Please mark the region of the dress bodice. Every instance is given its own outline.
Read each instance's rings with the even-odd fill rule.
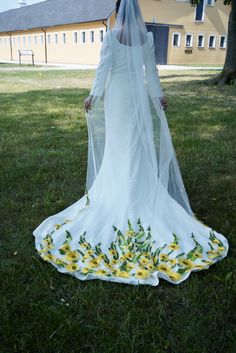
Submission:
[[[127,75],[128,70],[127,53],[131,52],[134,56],[136,48],[140,55],[140,47],[130,47],[118,41],[115,31],[111,29],[105,35],[100,54],[100,61],[96,71],[96,74],[90,94],[94,96],[103,96],[109,72],[111,73],[111,77],[116,74],[122,74]],[[145,75],[150,96],[157,97],[163,96],[163,92],[161,86],[157,68],[156,67],[155,50],[153,34],[152,32],[147,32],[147,39],[145,43],[141,45],[142,49],[142,57],[145,69]]]

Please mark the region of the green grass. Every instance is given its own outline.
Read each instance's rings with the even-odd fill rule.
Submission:
[[[62,210],[84,195],[87,157],[87,132],[82,100],[88,95],[95,71],[51,71],[43,72],[0,72],[0,129],[1,157],[0,161],[1,211],[1,228],[0,249],[1,253],[0,288],[1,301],[0,312],[0,353],[166,353],[234,353],[236,343],[235,312],[234,308],[236,290],[235,225],[235,156],[236,92],[234,86],[222,87],[204,85],[204,79],[212,76],[215,72],[189,71],[185,72],[173,71],[160,73],[163,89],[170,103],[166,114],[183,177],[193,210],[202,221],[226,236],[229,241],[230,249],[227,257],[214,265],[208,270],[192,273],[189,279],[176,286],[161,279],[158,287],[144,286],[135,286],[97,280],[82,282],[71,276],[60,273],[50,264],[45,262],[39,257],[35,248],[32,232],[45,218]]]

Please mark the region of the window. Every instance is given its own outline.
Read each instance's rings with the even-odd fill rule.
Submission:
[[[2,46],[2,38],[0,38],[0,46]]]
[[[208,47],[211,48],[215,48],[215,36],[214,35],[210,35],[209,38]]]
[[[62,38],[63,44],[66,44],[66,33],[62,33]]]
[[[90,42],[93,43],[94,43],[94,31],[92,31],[94,30],[90,31]]]
[[[214,4],[215,0],[206,0],[206,6],[214,6]]]
[[[193,35],[191,34],[186,34],[186,42],[185,46],[188,47],[192,47],[193,39]]]
[[[180,33],[173,33],[172,42],[172,46],[180,46]]]
[[[76,32],[74,32],[74,43],[77,44],[78,42],[78,33]]]
[[[222,48],[226,48],[226,35],[221,35],[220,38],[219,47]]]
[[[50,46],[51,39],[50,34],[48,34],[47,37],[47,41]]]
[[[34,35],[34,44],[37,45],[37,35]]]
[[[44,37],[42,33],[40,36],[40,41],[42,46],[44,42]]]
[[[6,37],[4,37],[4,46],[6,46]]]
[[[16,38],[14,36],[13,38],[13,43],[14,47],[16,43]]]
[[[28,44],[31,45],[31,36],[28,36]]]
[[[23,43],[25,46],[26,42],[26,38],[27,37],[23,36]]]
[[[86,32],[84,31],[82,31],[82,43],[85,43],[86,41]]]
[[[55,44],[58,44],[58,35],[59,34],[55,33],[54,38]]]
[[[198,36],[198,40],[197,47],[201,48],[204,47],[204,35],[200,34]]]
[[[100,30],[99,33],[99,41],[102,42],[103,42],[104,36],[104,30]]]
[[[204,1],[206,0],[201,0],[197,6],[195,8],[195,21],[200,22],[202,22],[204,18],[204,13],[205,3]]]

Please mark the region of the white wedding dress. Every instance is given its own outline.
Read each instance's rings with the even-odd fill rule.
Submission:
[[[187,279],[191,272],[207,269],[213,264],[223,259],[227,254],[229,246],[227,239],[221,234],[204,224],[182,206],[160,184],[157,192],[155,188],[156,178],[145,154],[137,129],[135,116],[136,108],[129,97],[130,89],[127,78],[125,55],[123,54],[125,45],[120,43],[113,32],[109,30],[101,55],[101,60],[96,72],[96,76],[90,93],[96,96],[101,96],[105,89],[105,123],[106,137],[102,162],[95,179],[83,197],[64,210],[45,219],[34,231],[36,249],[41,257],[63,273],[72,275],[81,280],[97,279],[137,285],[138,284],[158,285],[160,277],[173,284],[178,284]],[[155,63],[149,63],[149,88],[149,92],[158,91],[159,96],[163,95]],[[153,34],[148,32],[148,41],[143,45],[153,47]],[[107,81],[109,69],[111,78]],[[112,44],[112,52],[107,46]]]

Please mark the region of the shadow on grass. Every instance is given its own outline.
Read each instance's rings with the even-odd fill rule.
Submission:
[[[60,273],[49,264],[43,263],[36,254],[32,231],[43,219],[62,210],[80,198],[84,193],[87,157],[87,130],[83,107],[83,101],[89,91],[78,89],[51,89],[14,93],[0,94],[1,159],[1,197],[2,207],[1,220],[2,234],[0,245],[2,259],[1,276],[1,321],[0,325],[1,353],[65,353],[70,346],[70,353],[87,352],[105,353],[141,352],[160,353],[207,353],[234,352],[234,324],[235,314],[232,310],[235,290],[235,266],[230,256],[225,259],[223,264],[217,264],[208,271],[192,274],[191,279],[175,287],[163,281],[156,287],[139,286],[135,287],[114,283],[94,281],[83,282]],[[170,91],[169,106],[166,114],[184,179],[191,203],[199,218],[225,234],[231,243],[236,242],[233,238],[235,207],[232,203],[234,191],[233,145],[235,138],[233,131],[235,123],[235,106],[226,104],[228,94],[213,88],[211,94],[219,99],[209,99],[196,87],[201,87],[197,82],[166,84],[165,91]]]

